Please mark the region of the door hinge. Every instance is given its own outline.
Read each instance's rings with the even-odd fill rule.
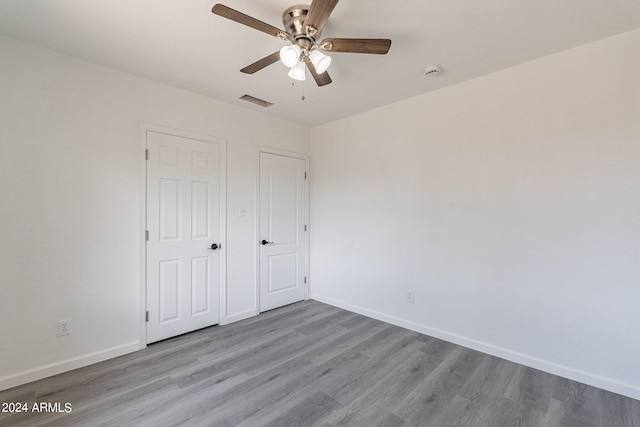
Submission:
[[[307,172],[305,172],[304,175],[305,181],[307,178]]]
[[[149,320],[149,311],[146,311],[145,316],[145,321],[148,322]]]
[[[149,149],[146,149],[145,152],[145,160],[149,160]]]
[[[305,233],[307,230],[307,226],[305,223],[304,228]]]
[[[148,241],[150,240],[150,235],[149,230],[145,230],[145,240]]]
[[[305,275],[304,280],[305,285],[307,282],[307,278]]]

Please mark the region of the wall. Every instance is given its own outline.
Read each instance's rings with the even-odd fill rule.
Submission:
[[[140,271],[141,262],[141,169],[138,154],[138,125],[140,121],[220,137],[227,140],[227,320],[235,320],[256,314],[256,241],[257,144],[308,155],[308,129],[257,113],[35,47],[0,37],[0,203],[0,389],[141,348],[143,331]],[[57,338],[57,320],[72,318],[72,335]],[[238,218],[238,207],[246,207],[247,217]]]
[[[640,399],[640,137],[640,29],[322,126],[311,129],[311,290],[314,298],[525,364]],[[415,303],[406,302],[406,291],[415,292]]]

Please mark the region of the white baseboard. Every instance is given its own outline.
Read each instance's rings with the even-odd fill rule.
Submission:
[[[253,317],[259,314],[258,310],[254,309],[251,310],[235,314],[231,316],[227,316],[223,319],[221,319],[220,325],[224,325],[240,321],[249,318]]]
[[[587,372],[581,371],[570,367],[557,364],[504,348],[454,334],[438,329],[431,328],[421,324],[354,305],[328,297],[312,293],[311,299],[398,326],[469,348],[536,369],[609,391],[635,399],[640,400],[640,387],[628,384]]]
[[[120,356],[137,351],[146,347],[145,343],[136,341],[101,351],[85,355],[38,367],[0,378],[0,391],[58,374]],[[228,316],[221,320],[220,325],[228,324],[256,316],[258,313],[257,309],[248,311]]]
[[[136,341],[119,346],[69,359],[35,368],[0,378],[0,390],[4,390],[27,383],[72,370],[137,351],[145,347],[145,344]]]

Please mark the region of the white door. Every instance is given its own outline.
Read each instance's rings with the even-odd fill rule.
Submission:
[[[146,276],[147,280],[147,342],[150,343],[216,324],[220,322],[221,246],[221,149],[220,144],[147,130],[146,142],[148,151],[147,170],[147,228],[148,232]]]
[[[306,200],[306,161],[302,159],[260,152],[260,194],[259,198],[260,208],[259,231],[259,271],[260,307],[261,312],[303,300],[307,294],[305,280],[306,251],[305,212]]]

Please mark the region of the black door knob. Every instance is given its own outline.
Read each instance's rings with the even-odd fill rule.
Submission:
[[[213,243],[210,248],[211,250],[215,250],[219,248],[221,248],[221,244],[219,244]]]
[[[269,242],[263,239],[261,242],[262,245],[266,245],[272,242]]]

